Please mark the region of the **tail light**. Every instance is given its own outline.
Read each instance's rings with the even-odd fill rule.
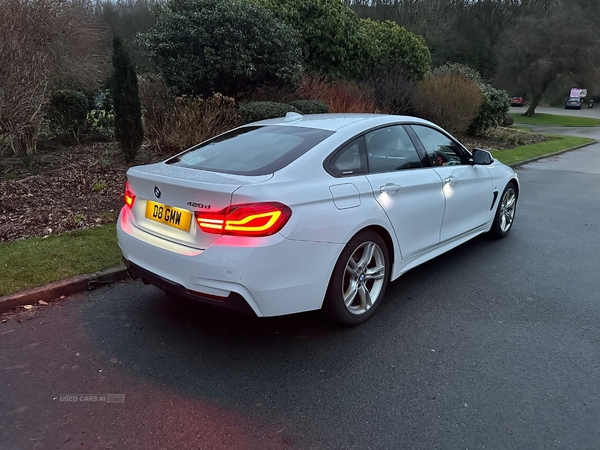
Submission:
[[[126,182],[125,189],[124,198],[126,205],[132,208],[134,201],[136,196],[135,195],[131,189],[128,182]]]
[[[253,203],[232,205],[222,210],[215,212],[211,212],[199,211],[195,213],[196,220],[201,230],[208,233],[243,236],[254,236],[258,237],[267,236],[277,233],[288,221],[291,216],[291,209],[285,205],[277,202],[266,202],[264,203]]]

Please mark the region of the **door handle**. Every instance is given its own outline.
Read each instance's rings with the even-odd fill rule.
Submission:
[[[402,186],[392,183],[388,183],[385,185],[380,187],[380,192],[382,193],[386,193],[392,195],[398,191],[401,187]]]
[[[457,178],[453,176],[449,176],[444,180],[445,184],[450,184],[451,186],[455,185],[458,181],[458,179]]]

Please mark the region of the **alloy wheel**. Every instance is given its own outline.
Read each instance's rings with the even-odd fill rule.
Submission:
[[[346,265],[342,283],[343,300],[345,305],[349,312],[356,315],[361,315],[368,311],[379,298],[385,283],[384,279],[386,271],[384,253],[379,245],[371,241],[367,241],[358,246],[349,259]]]

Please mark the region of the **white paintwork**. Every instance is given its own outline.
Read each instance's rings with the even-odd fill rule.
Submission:
[[[440,238],[439,234],[444,214],[444,197],[441,178],[431,168],[423,168],[365,175],[371,184],[373,196],[387,214],[399,242],[402,259],[422,252],[439,244]],[[393,184],[400,188],[395,192],[381,192],[382,188]]]
[[[443,189],[445,200],[444,217],[439,241],[444,242],[477,228],[487,223],[489,219],[489,214],[493,198],[492,182],[490,173],[486,166],[476,165],[462,165],[456,166],[435,167],[433,171],[438,174],[444,185]]]
[[[407,123],[426,125],[444,131],[429,122],[411,117],[359,114],[309,115],[286,123],[284,118],[258,122],[263,125],[310,127],[331,130],[334,134],[282,169],[272,174],[254,177],[223,174],[171,166],[163,163],[133,168],[128,171],[128,179],[136,198],[133,210],[123,207],[118,222],[118,240],[125,258],[153,273],[194,291],[223,296],[235,291],[244,298],[258,316],[272,316],[320,309],[334,265],[347,242],[365,227],[375,227],[392,242],[389,252],[393,261],[391,280],[414,267],[490,229],[498,202],[491,208],[494,190],[500,195],[510,179],[518,182],[512,169],[498,162],[485,166],[466,165],[411,169],[385,173],[334,177],[323,168],[324,162],[332,152],[356,136],[378,127]],[[165,187],[161,203],[194,211],[187,203],[191,198],[217,211],[231,204],[277,200],[291,208],[293,215],[280,232],[270,237],[246,237],[222,236],[201,232],[194,221],[188,233],[143,218],[146,199],[156,201],[152,190],[157,183]]]

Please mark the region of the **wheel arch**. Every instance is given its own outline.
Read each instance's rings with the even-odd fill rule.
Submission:
[[[388,231],[383,227],[379,225],[370,225],[358,231],[353,237],[361,232],[365,230],[370,230],[376,233],[383,239],[385,243],[387,248],[390,261],[390,269],[393,265],[395,260],[395,249],[393,240],[391,236]]]
[[[518,180],[516,177],[512,177],[512,178],[508,180],[507,185],[512,182],[515,186],[517,198],[519,198],[520,192],[520,185]]]

